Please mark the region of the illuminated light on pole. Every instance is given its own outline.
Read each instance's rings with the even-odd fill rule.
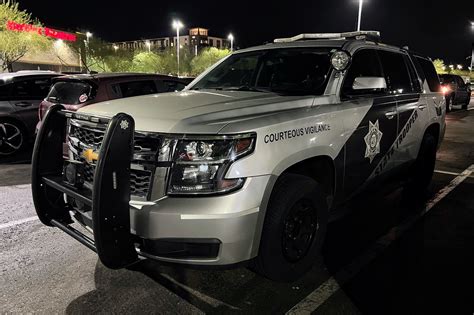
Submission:
[[[361,29],[361,24],[362,12],[363,4],[363,0],[359,0],[359,5],[358,16],[357,31],[360,31]]]
[[[228,35],[228,40],[230,40],[230,50],[233,51],[233,46],[234,36],[231,34]]]
[[[148,52],[151,52],[151,43],[148,39],[145,43],[148,49]]]
[[[173,28],[175,28],[177,32],[177,40],[176,44],[177,50],[177,76],[179,76],[180,64],[180,45],[179,32],[181,27],[182,29],[183,25],[179,20],[174,20],[172,24]]]
[[[86,37],[88,43],[90,39],[90,38],[94,35],[90,32],[86,32]]]
[[[463,66],[459,64],[458,63],[457,68],[458,70],[462,70],[463,68]]]
[[[61,48],[63,44],[63,40],[59,39],[58,39],[54,42],[54,46],[56,49],[60,49]]]
[[[115,52],[119,49],[119,46],[117,45],[113,45],[113,50],[114,48]]]

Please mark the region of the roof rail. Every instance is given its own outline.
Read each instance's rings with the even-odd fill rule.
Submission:
[[[353,31],[355,32],[335,33],[309,33],[301,34],[288,38],[278,38],[274,40],[274,43],[284,43],[293,42],[301,40],[327,39],[345,39],[366,40],[364,39],[372,40],[377,42],[381,40],[380,31]]]

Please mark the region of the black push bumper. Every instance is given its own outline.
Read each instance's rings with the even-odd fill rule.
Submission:
[[[104,266],[115,269],[122,268],[137,261],[138,257],[130,230],[130,167],[133,154],[134,128],[134,119],[126,114],[120,113],[110,119],[89,116],[66,111],[61,105],[55,105],[50,108],[37,135],[32,158],[32,190],[34,203],[38,216],[43,224],[50,226],[56,226],[97,253]],[[69,118],[80,121],[86,121],[108,125],[101,146],[94,176],[92,192],[78,185],[73,185],[64,180],[63,170],[65,163],[63,156],[63,143],[66,136],[67,121]],[[94,237],[90,238],[71,226],[72,220],[69,212],[72,208],[65,200],[64,195],[79,201],[91,208],[92,213]]]

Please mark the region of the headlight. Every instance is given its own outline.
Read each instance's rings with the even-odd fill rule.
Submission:
[[[230,164],[240,158],[251,153],[254,149],[255,135],[245,135],[227,136],[214,139],[182,139],[177,142],[173,157],[173,166],[171,170],[170,179],[168,187],[168,194],[211,194],[228,192],[242,187],[245,181],[243,178],[231,179],[225,179],[224,176]]]

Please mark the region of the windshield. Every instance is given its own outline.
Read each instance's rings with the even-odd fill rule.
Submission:
[[[286,49],[273,49],[234,54],[225,60],[193,86],[192,89],[238,90],[260,92],[274,92],[284,94],[302,94],[323,95],[330,72],[330,57],[331,49],[327,48],[322,49],[312,48],[288,48]]]
[[[61,82],[56,82],[51,89],[46,99],[50,102],[57,103],[72,105],[77,105],[83,103],[87,101],[92,87],[88,84],[83,82],[75,82],[63,81]]]

